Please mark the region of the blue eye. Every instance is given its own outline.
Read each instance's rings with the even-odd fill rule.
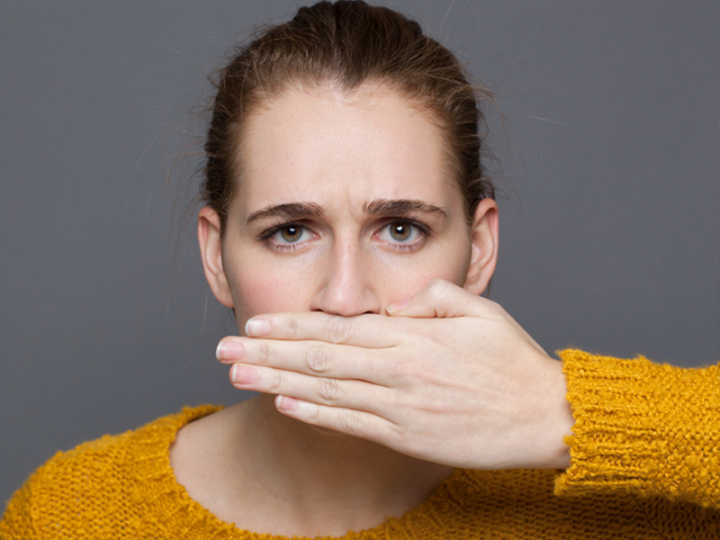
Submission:
[[[397,238],[394,233],[399,233],[401,242],[387,242],[400,251],[415,250],[431,233],[429,227],[409,219],[396,219],[385,224],[381,230],[389,229],[392,238]],[[303,236],[303,232],[309,230],[305,225],[294,222],[289,222],[274,226],[261,233],[258,238],[272,249],[279,251],[294,251],[302,243],[298,241]],[[407,243],[406,239],[412,237],[413,228],[422,239]],[[271,240],[276,236],[285,241],[275,242]]]

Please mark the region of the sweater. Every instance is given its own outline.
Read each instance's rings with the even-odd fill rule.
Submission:
[[[372,528],[348,532],[341,537],[317,536],[315,540],[457,539],[502,538],[720,538],[720,364],[692,369],[655,363],[640,355],[633,358],[616,358],[574,349],[558,350],[567,384],[567,396],[576,423],[564,440],[571,452],[568,469],[524,469],[480,470],[457,468],[418,505],[399,517],[390,516]],[[247,530],[218,518],[192,498],[176,479],[169,461],[169,448],[181,426],[221,409],[222,405],[204,404],[187,407],[117,435],[106,434],[55,454],[31,474],[8,501],[0,526],[0,538],[135,538],[288,540],[292,537]],[[296,535],[294,540],[311,540]]]

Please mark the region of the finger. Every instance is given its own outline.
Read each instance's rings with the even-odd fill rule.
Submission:
[[[369,412],[364,411],[325,406],[320,404],[296,400],[280,394],[275,400],[276,407],[279,412],[298,419],[306,423],[369,440],[388,446],[396,439],[399,430],[396,424]]]
[[[454,283],[440,278],[436,278],[430,281],[426,287],[398,307],[391,305],[386,308],[387,313],[393,318],[404,317],[427,318],[455,318],[467,316],[477,319],[497,320],[503,318],[509,320],[515,328],[521,332],[535,350],[544,356],[548,356],[546,352],[505,309],[502,305],[489,299],[475,295]]]
[[[239,389],[250,390],[272,394],[280,394],[328,406],[367,411],[380,416],[391,409],[391,389],[361,381],[336,379],[320,377],[312,377],[295,372],[242,364],[234,364],[229,372],[233,386]]]
[[[426,286],[405,302],[402,306],[391,310],[385,309],[393,317],[446,318],[468,316],[493,318],[497,316],[496,303],[490,300],[474,294],[454,283],[440,278],[434,278]]]
[[[365,314],[352,317],[346,317],[318,312],[289,312],[285,313],[270,313],[256,316],[246,322],[245,331],[246,335],[257,337],[285,339],[311,339],[325,341],[331,343],[380,348],[398,344],[404,334],[402,321],[394,320],[384,315],[372,314]],[[270,324],[268,329],[258,333],[253,326],[255,321],[266,321]]]
[[[515,329],[530,343],[533,348],[543,356],[549,356],[539,343],[531,336],[519,322],[506,311],[502,305],[496,304],[503,317],[510,322]]]
[[[382,349],[382,357],[377,350],[344,345],[331,344],[320,341],[288,341],[241,337],[224,338],[225,343],[240,344],[243,352],[236,348],[230,353],[221,353],[224,362],[238,362],[296,372],[307,375],[328,377],[336,379],[356,379],[383,386],[392,386],[397,377],[396,364],[390,356],[393,352],[391,347]]]

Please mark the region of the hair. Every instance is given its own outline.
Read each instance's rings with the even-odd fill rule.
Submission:
[[[484,149],[484,137],[478,134],[478,125],[486,125],[484,113],[477,106],[478,100],[494,102],[494,93],[482,85],[471,85],[456,57],[437,41],[425,35],[418,23],[389,8],[369,5],[361,0],[341,0],[334,3],[323,1],[299,9],[290,21],[280,24],[260,26],[252,35],[249,43],[235,48],[228,62],[208,77],[216,92],[210,106],[212,115],[204,146],[205,153],[204,176],[199,195],[202,201],[218,213],[221,226],[220,236],[224,238],[229,206],[236,192],[236,183],[242,180],[242,155],[239,151],[244,121],[252,112],[293,85],[330,83],[349,93],[365,82],[377,82],[396,90],[415,106],[427,112],[431,120],[442,130],[448,168],[463,196],[465,220],[470,227],[478,202],[485,198],[495,198],[495,187],[481,160]]]

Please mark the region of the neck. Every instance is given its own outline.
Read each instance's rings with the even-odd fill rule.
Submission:
[[[274,395],[261,394],[238,405],[242,418],[238,442],[242,454],[253,469],[245,472],[280,503],[285,502],[295,508],[301,507],[308,512],[326,513],[329,509],[355,511],[365,508],[398,516],[418,504],[437,486],[452,473],[453,468],[404,455],[377,443],[324,428],[320,428],[281,414],[274,408]]]

